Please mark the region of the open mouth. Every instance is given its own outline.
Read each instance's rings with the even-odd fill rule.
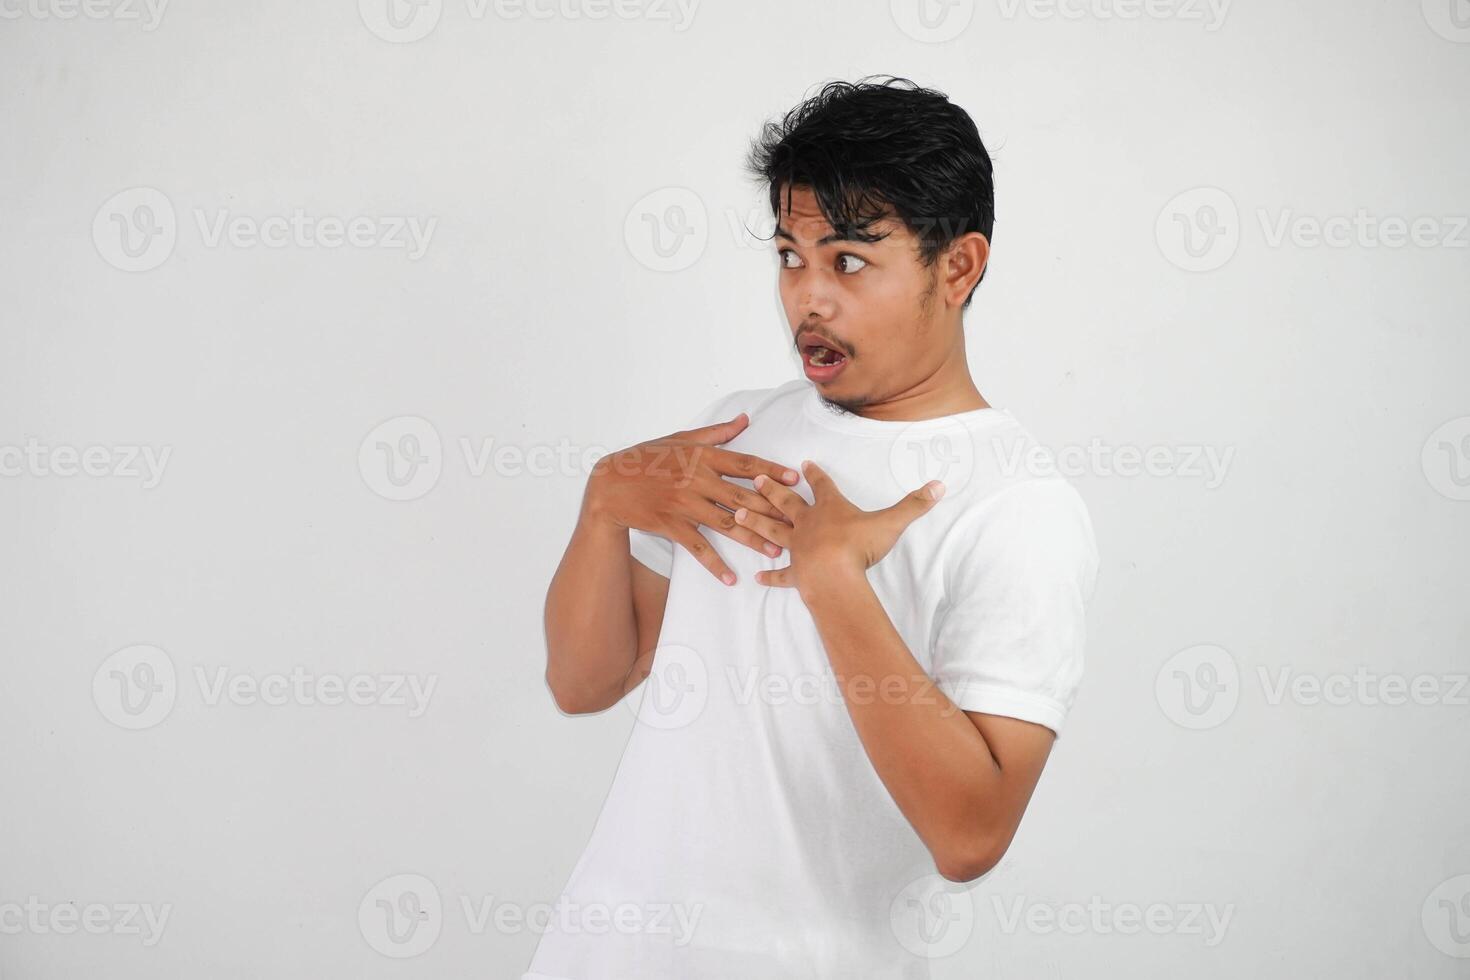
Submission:
[[[817,338],[806,338],[800,345],[804,372],[810,381],[821,384],[830,383],[841,373],[848,361],[847,355],[838,349],[828,346]]]
[[[846,360],[846,356],[840,352],[828,347],[814,344],[804,348],[807,364],[816,367],[832,367]]]

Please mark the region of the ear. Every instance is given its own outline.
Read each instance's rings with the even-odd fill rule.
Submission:
[[[979,281],[988,264],[990,245],[987,237],[977,232],[971,232],[957,238],[948,248],[941,263],[942,277],[941,287],[947,306],[960,307]]]

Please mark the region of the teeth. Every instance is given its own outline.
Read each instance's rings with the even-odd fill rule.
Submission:
[[[810,351],[807,360],[813,366],[831,366],[841,360],[842,356],[835,351],[825,348],[816,348]]]

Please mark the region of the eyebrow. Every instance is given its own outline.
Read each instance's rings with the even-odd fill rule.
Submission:
[[[818,247],[837,241],[850,241],[862,243],[871,243],[880,241],[888,235],[878,235],[857,233],[847,234],[834,232],[818,240],[814,245]],[[793,242],[797,241],[789,230],[778,224],[775,230],[776,237],[783,238]]]

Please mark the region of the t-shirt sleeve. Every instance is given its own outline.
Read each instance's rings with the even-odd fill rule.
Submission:
[[[629,528],[630,552],[635,559],[665,578],[671,576],[674,545],[670,540],[659,535],[637,529]]]
[[[1085,605],[1094,587],[1098,562],[1095,540],[1085,504],[1070,483],[1060,478],[1037,478],[1006,488],[955,523],[945,559],[945,597],[938,608],[931,671],[940,689],[962,710],[1009,716],[1044,725],[1058,734],[1074,702],[1084,668]]]
[[[630,552],[632,556],[655,572],[667,578],[671,575],[675,543],[660,535],[629,528]],[[741,392],[733,392],[720,396],[708,404],[689,422],[683,428],[692,429],[731,418],[743,409],[733,406]]]

